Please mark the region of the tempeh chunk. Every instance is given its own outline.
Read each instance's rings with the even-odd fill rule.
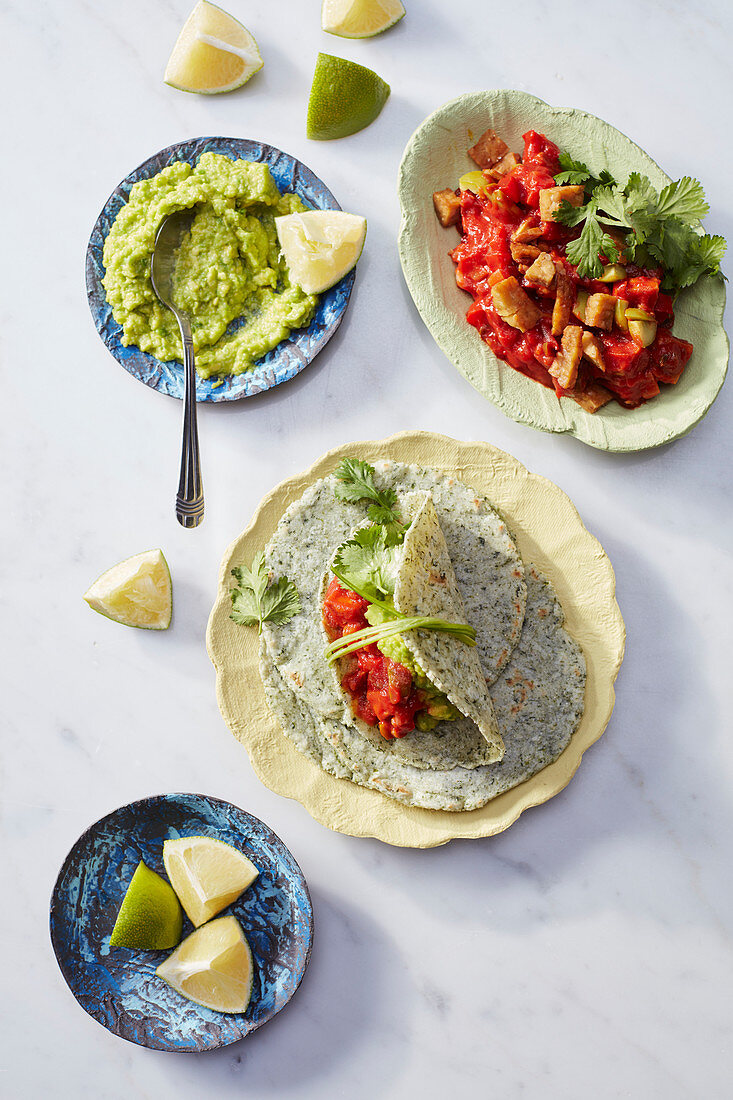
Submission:
[[[523,332],[530,330],[540,318],[541,312],[513,275],[492,286],[491,291],[493,305],[498,313],[506,323]]]
[[[515,167],[521,163],[521,159],[515,152],[508,152],[496,163],[492,166],[489,170],[494,177],[498,179],[505,175]]]
[[[594,381],[589,381],[586,385],[585,390],[568,394],[567,396],[571,397],[588,412],[593,413],[613,399],[613,395],[603,386],[599,383]]]
[[[433,202],[436,214],[440,222],[445,228],[459,223],[461,214],[461,202],[460,197],[456,195],[454,191],[450,189],[443,190],[433,193]]]
[[[556,336],[561,335],[569,323],[575,298],[575,290],[572,282],[563,270],[557,270],[557,277],[556,296],[552,316],[552,334]]]
[[[583,347],[583,355],[602,371],[605,371],[605,365],[601,343],[598,337],[589,332],[585,331],[583,335],[582,343]]]
[[[614,318],[616,305],[616,299],[614,295],[603,293],[597,293],[589,296],[586,304],[585,315],[585,322],[588,326],[607,330],[611,330]]]
[[[582,342],[583,330],[580,326],[568,325],[564,330],[562,336],[561,347],[553,363],[549,368],[549,373],[556,378],[560,386],[564,389],[572,389],[577,379],[579,365],[583,352],[583,346]]]
[[[525,279],[529,282],[546,289],[550,287],[555,277],[556,272],[554,263],[549,254],[541,251],[532,264],[525,273]]]
[[[535,226],[531,217],[524,219],[512,234],[512,241],[519,243],[524,243],[533,241],[542,236],[543,231],[542,226]]]
[[[493,129],[487,129],[479,138],[475,145],[468,149],[468,154],[480,168],[491,168],[500,161],[509,150],[507,145],[496,133]]]
[[[579,207],[584,203],[585,191],[583,185],[568,185],[542,189],[539,193],[539,210],[542,221],[547,222],[553,222],[555,213],[560,209],[563,201],[568,201],[573,207]]]

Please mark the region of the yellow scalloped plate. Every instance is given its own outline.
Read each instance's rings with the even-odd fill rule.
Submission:
[[[394,845],[425,848],[440,845],[456,838],[475,838],[498,834],[514,822],[523,811],[547,800],[564,788],[576,771],[585,750],[603,734],[614,705],[614,682],[624,653],[625,629],[616,598],[613,568],[598,541],[585,529],[572,502],[555,484],[530,472],[510,455],[485,443],[459,441],[429,432],[404,432],[384,440],[349,443],[327,453],[306,471],[279,484],[261,503],[250,525],[227,550],[220,569],[218,595],[208,623],[207,647],[217,675],[217,701],[228,727],[246,748],[257,776],[274,792],[299,801],[318,822],[347,835],[374,837]],[[587,664],[585,711],[580,726],[560,757],[540,773],[475,811],[456,813],[405,807],[385,795],[330,776],[297,751],[270,714],[258,670],[258,631],[239,626],[230,619],[231,567],[251,560],[269,541],[285,509],[315,481],[331,472],[343,457],[355,455],[371,462],[384,459],[424,465],[454,474],[489,497],[506,518],[524,560],[535,564],[552,581],[565,611],[567,628],[583,649]]]
[[[591,415],[570,399],[558,400],[552,392],[498,360],[464,317],[472,299],[456,286],[454,265],[448,254],[459,240],[455,229],[444,229],[433,213],[432,192],[456,185],[460,176],[474,165],[465,151],[487,127],[493,127],[514,150],[522,150],[522,133],[535,128],[597,172],[605,167],[623,182],[633,170],[646,174],[658,190],[671,180],[641,148],[609,124],[580,110],[552,107],[536,97],[520,91],[492,90],[464,95],[445,104],[425,120],[409,141],[399,170],[399,191],[402,213],[399,247],[404,276],[418,311],[440,348],[474,387],[512,419],[547,432],[568,432],[593,447],[623,453],[658,446],[683,436],[701,420],[717,396],[727,373],[729,345],[723,326],[725,287],[721,277],[701,279],[694,287],[681,293],[676,305],[675,334],[693,343],[695,351],[679,382],[635,410],[623,409],[615,400]]]

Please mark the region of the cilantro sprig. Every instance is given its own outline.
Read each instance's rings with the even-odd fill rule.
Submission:
[[[239,586],[231,591],[233,609],[229,617],[238,624],[246,626],[257,625],[261,635],[263,622],[284,623],[301,611],[300,597],[293,582],[284,577],[270,583],[268,572],[265,565],[264,553],[259,553],[249,568],[245,565],[234,567],[231,571]]]
[[[375,483],[376,470],[365,461],[354,458],[344,458],[334,472],[338,482],[334,488],[334,492],[337,498],[353,502],[367,500],[371,502],[367,511],[368,518],[374,523],[393,526],[404,531],[405,527],[396,509],[397,499],[396,493],[390,488],[380,490]]]
[[[579,237],[569,242],[566,248],[567,259],[577,266],[580,277],[597,278],[603,273],[603,256],[607,262],[616,262],[621,255],[640,264],[660,264],[664,270],[663,290],[675,291],[694,284],[702,275],[719,273],[726,246],[723,236],[702,234],[699,221],[710,211],[701,183],[688,176],[669,184],[658,193],[647,176],[633,172],[622,188],[606,169],[596,178],[585,164],[561,152],[560,157],[561,172],[554,177],[558,184],[584,185],[587,201],[577,208],[565,200],[555,215],[555,220],[569,227],[582,226]],[[619,247],[617,234],[622,234],[623,245]]]

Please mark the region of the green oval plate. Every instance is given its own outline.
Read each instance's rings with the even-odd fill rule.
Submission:
[[[659,446],[684,435],[700,421],[715,400],[727,372],[729,345],[723,326],[725,291],[722,277],[706,278],[681,294],[676,305],[675,334],[693,343],[695,351],[679,382],[637,409],[627,410],[614,401],[591,415],[570,399],[557,399],[552,391],[527,378],[496,358],[464,316],[472,299],[457,287],[450,252],[458,240],[455,230],[442,228],[433,211],[432,192],[455,185],[460,175],[474,166],[465,151],[488,126],[494,128],[512,149],[522,149],[522,134],[531,128],[544,133],[573,156],[586,162],[596,173],[605,167],[623,182],[633,170],[647,175],[658,190],[671,180],[647,154],[622,133],[600,119],[576,109],[554,108],[526,92],[499,89],[467,94],[447,103],[427,118],[409,140],[400,166],[399,185],[402,219],[399,242],[400,257],[408,288],[425,324],[444,353],[476,389],[512,419],[545,431],[568,432],[593,447],[621,453]]]

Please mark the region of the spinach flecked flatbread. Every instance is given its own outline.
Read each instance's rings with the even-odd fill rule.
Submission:
[[[394,489],[401,512],[412,521],[404,542],[405,566],[395,589],[395,606],[404,613],[444,614],[446,606],[456,609],[450,620],[468,622],[478,632],[475,650],[430,631],[405,632],[404,641],[418,662],[465,716],[424,731],[415,730],[392,741],[354,716],[335,667],[327,663],[322,617],[323,595],[335,549],[366,521],[366,504],[338,499],[334,475],[316,482],[284,514],[266,550],[266,565],[274,576],[287,576],[298,589],[303,610],[285,623],[265,623],[260,644],[260,671],[269,707],[296,748],[330,774],[379,791],[405,804],[428,809],[458,811],[475,809],[539,771],[559,755],[577,727],[583,711],[585,664],[582,652],[564,628],[564,614],[550,583],[532,566],[525,567],[503,519],[487,500],[457,478],[415,466],[387,461],[376,466],[380,487]],[[461,675],[457,679],[450,670],[470,652]],[[452,592],[446,604],[445,577]],[[487,684],[493,706],[485,704]]]

